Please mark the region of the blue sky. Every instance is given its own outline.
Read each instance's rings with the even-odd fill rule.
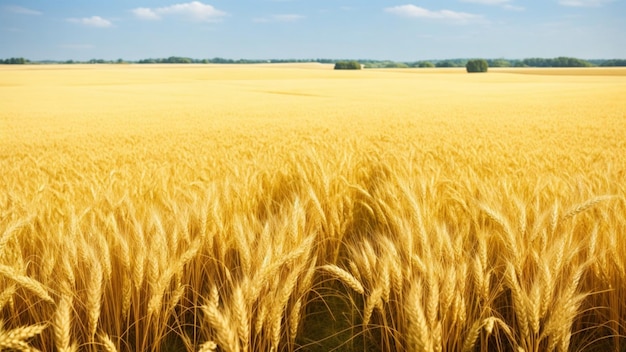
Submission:
[[[338,0],[206,0],[198,1],[176,0],[114,0],[98,1],[0,0],[0,58],[25,57],[34,60],[87,60],[92,58],[133,60],[152,57],[185,56],[199,58],[213,57],[262,59],[277,58],[325,58],[388,59],[402,61],[469,57],[510,58],[572,56],[582,58],[626,58],[626,5],[624,0],[445,0],[441,1],[393,0],[374,1]]]

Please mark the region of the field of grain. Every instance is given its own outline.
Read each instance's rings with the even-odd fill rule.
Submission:
[[[427,69],[335,71],[328,65],[186,65],[0,66],[0,350],[96,351],[626,351],[626,69],[492,69],[488,74],[466,74],[464,69]]]

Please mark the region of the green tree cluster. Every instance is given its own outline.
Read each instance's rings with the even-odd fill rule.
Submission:
[[[359,70],[362,68],[360,63],[357,61],[352,60],[354,61],[339,61],[335,63],[334,69],[337,70]]]
[[[468,73],[488,72],[488,64],[486,60],[482,59],[475,59],[473,60],[469,60],[466,65],[466,69]]]
[[[167,58],[147,59],[140,60],[136,63],[145,64],[167,63],[182,64],[187,64],[194,63],[194,60],[190,58],[184,57],[180,57],[172,56]]]
[[[513,64],[509,61],[504,59],[490,59],[492,60],[487,60],[488,66],[491,67],[511,67],[512,65]]]
[[[440,61],[436,62],[435,66],[439,68],[444,68],[457,67],[458,65],[452,61],[450,60],[442,60],[444,61]]]
[[[435,66],[432,62],[428,61],[419,61],[421,62],[417,62],[415,67],[424,68],[434,68]]]
[[[94,64],[104,64],[109,63],[112,61],[108,61],[103,59],[92,59],[87,63]]]
[[[536,67],[589,67],[594,66],[589,62],[581,59],[569,57],[559,57],[555,58],[527,58],[522,60],[523,66]]]
[[[626,66],[626,59],[610,59],[612,60],[607,60],[601,63],[600,66],[607,67]]]
[[[29,62],[29,61],[22,57],[17,58],[13,57],[14,58],[9,58],[4,60],[0,59],[0,64],[25,64]]]

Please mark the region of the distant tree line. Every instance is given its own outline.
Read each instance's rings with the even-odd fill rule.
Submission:
[[[528,58],[520,60],[494,59],[490,59],[486,60],[489,67],[582,67],[601,66],[605,67],[614,66],[626,66],[626,59],[596,60],[584,60],[576,58],[566,57],[558,57],[556,58]],[[436,60],[409,62],[379,61],[359,60],[365,64],[365,68],[419,68],[436,67],[440,68],[453,67],[465,67],[470,60],[466,59],[448,59],[444,60]]]
[[[25,64],[29,63],[29,60],[25,59],[26,58],[18,57],[20,58],[16,58],[0,59],[0,64]]]
[[[313,59],[229,59],[220,57],[201,59],[197,59],[186,57],[172,56],[165,58],[149,58],[136,61],[129,61],[121,59],[113,60],[93,59],[85,61],[70,60],[62,61],[55,60],[33,61],[23,58],[16,58],[0,59],[0,64],[51,64],[55,63],[70,64],[106,64],[121,63],[156,64],[244,64],[267,63],[312,63],[335,64],[339,62],[353,61],[358,62],[365,68],[419,68],[442,67],[466,67],[469,59],[460,58],[456,59],[409,61],[403,62],[387,60],[377,60],[365,59],[353,60],[317,58]],[[499,59],[486,59],[489,67],[555,67],[626,66],[626,59],[604,59],[586,60],[569,57],[559,57],[555,58],[528,58],[520,60]]]
[[[243,64],[266,63],[305,63],[312,62],[332,64],[341,60],[325,59],[271,59],[267,60],[257,59],[230,59],[218,57],[203,59],[197,59],[186,57],[171,56],[167,58],[151,58],[139,60],[135,63],[144,64]]]
[[[580,59],[568,57],[558,57],[553,59],[539,58],[529,58],[522,60],[523,66],[534,67],[589,67],[593,66],[590,62]]]
[[[610,60],[606,60],[597,64],[598,66],[609,67],[622,66],[626,66],[626,59],[614,59]]]

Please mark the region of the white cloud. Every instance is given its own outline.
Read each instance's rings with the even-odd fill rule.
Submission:
[[[415,18],[420,18],[440,20],[447,20],[459,23],[465,23],[474,20],[482,19],[482,16],[463,12],[459,12],[448,10],[442,10],[436,11],[430,10],[410,4],[386,8],[385,11],[392,14],[404,17]]]
[[[579,7],[599,7],[604,5],[613,1],[614,0],[560,0],[559,3],[560,4],[564,6]]]
[[[132,10],[133,13],[139,18],[147,20],[156,20],[160,19],[160,16],[150,8],[137,8]]]
[[[175,4],[170,6],[155,8],[137,8],[132,10],[136,17],[141,19],[154,20],[160,19],[165,16],[178,16],[196,21],[211,22],[217,21],[222,17],[226,16],[225,12],[221,11],[210,5],[197,1],[193,1],[187,3]]]
[[[7,6],[3,7],[8,11],[16,14],[29,15],[42,15],[42,12],[34,10],[19,6]]]
[[[66,19],[70,22],[80,24],[87,26],[96,27],[101,28],[112,27],[112,22],[99,16],[91,16],[93,17],[77,18],[72,18]]]
[[[298,14],[278,14],[267,17],[255,18],[254,17],[253,22],[261,23],[282,22],[295,22],[301,20],[305,18],[306,17]]]

